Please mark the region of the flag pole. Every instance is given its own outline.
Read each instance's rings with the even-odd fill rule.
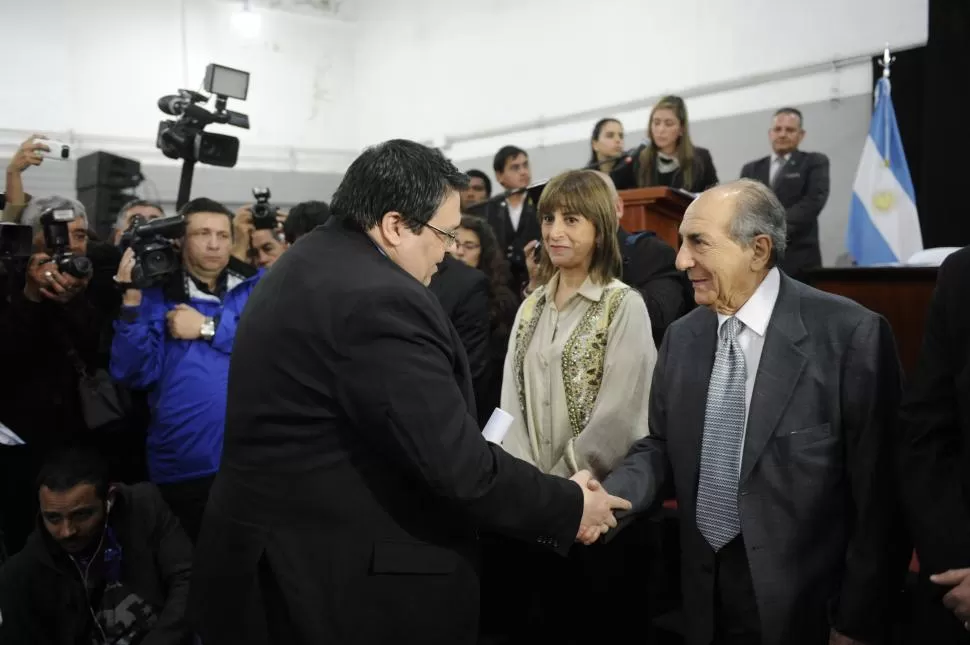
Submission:
[[[886,43],[884,50],[882,59],[879,61],[879,65],[883,68],[882,77],[885,81],[885,91],[891,94],[890,70],[892,63],[897,59],[891,55],[889,44]],[[884,161],[886,167],[890,167],[891,163],[891,158],[890,131],[890,124],[888,118],[885,121],[885,135],[884,139],[886,146]],[[877,102],[878,100],[878,88],[877,90]]]

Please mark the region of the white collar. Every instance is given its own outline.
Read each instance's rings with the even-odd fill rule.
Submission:
[[[764,336],[780,291],[780,272],[775,266],[769,272],[755,291],[738,311],[735,315],[746,327],[754,332],[759,336]],[[718,332],[720,332],[720,327],[730,316],[718,312]]]
[[[790,158],[792,153],[790,152],[784,155],[778,155],[772,152],[771,157],[772,161],[780,160],[784,163],[787,163]]]

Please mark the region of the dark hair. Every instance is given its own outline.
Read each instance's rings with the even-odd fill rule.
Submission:
[[[587,167],[594,167],[598,160],[596,156],[596,152],[592,149],[592,142],[596,141],[600,135],[604,126],[609,123],[614,122],[622,124],[618,119],[610,117],[603,118],[596,122],[593,129],[590,141],[591,150],[590,151],[590,158]]]
[[[200,212],[225,214],[229,219],[231,224],[234,217],[233,212],[220,202],[204,197],[189,200],[177,213],[186,220],[192,215]]]
[[[479,264],[477,268],[485,274],[489,281],[489,317],[493,330],[504,335],[511,331],[511,326],[505,323],[510,319],[509,312],[514,313],[518,306],[517,297],[508,286],[510,279],[510,270],[505,256],[490,225],[483,218],[473,215],[462,215],[460,227],[474,232],[479,237],[480,249]]]
[[[782,107],[775,112],[773,116],[778,116],[784,114],[790,114],[798,117],[799,121],[799,127],[803,128],[804,121],[801,111],[796,108],[792,107]]]
[[[508,161],[520,155],[525,155],[528,159],[528,154],[523,150],[515,146],[503,146],[496,154],[493,160],[493,169],[496,174],[504,172],[505,167]]]
[[[487,196],[491,196],[492,192],[492,186],[490,178],[486,175],[483,171],[475,169],[470,169],[464,173],[470,178],[478,178],[482,180],[484,184]]]
[[[330,205],[331,215],[343,222],[352,222],[365,232],[377,225],[387,212],[399,212],[414,232],[428,222],[450,192],[467,188],[468,178],[438,151],[413,141],[394,139],[368,148],[351,164],[334,194]]]
[[[98,499],[106,500],[109,486],[108,469],[105,461],[99,453],[91,448],[79,446],[70,446],[54,453],[45,462],[41,469],[36,482],[36,488],[45,487],[55,492],[64,492],[82,484],[90,484],[94,486]]]
[[[326,222],[330,216],[330,208],[327,203],[320,201],[308,201],[297,204],[290,210],[283,224],[283,230],[287,243],[292,244],[300,237]]]

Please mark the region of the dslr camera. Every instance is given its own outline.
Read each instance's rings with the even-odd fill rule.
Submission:
[[[59,272],[80,279],[89,278],[93,272],[93,266],[90,260],[84,256],[79,256],[70,251],[70,233],[67,225],[78,217],[73,206],[67,203],[46,209],[41,215],[40,220],[42,226],[46,249],[49,251],[53,262]]]
[[[272,230],[278,227],[277,215],[280,209],[270,204],[271,193],[269,188],[261,188],[257,187],[252,190],[253,195],[257,202],[252,206],[253,225],[255,230]]]
[[[175,240],[181,239],[185,232],[185,219],[179,215],[147,221],[143,217],[135,215],[127,230],[123,233],[120,243],[122,249],[133,248],[135,263],[132,270],[131,285],[138,290],[145,289],[160,283],[168,276],[178,271],[181,265],[179,251],[175,244]]]

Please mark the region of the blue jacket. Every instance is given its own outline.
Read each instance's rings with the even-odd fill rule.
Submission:
[[[198,289],[191,280],[186,280],[184,290],[156,287],[143,291],[142,302],[138,307],[123,307],[120,319],[116,321],[111,351],[110,374],[116,381],[132,389],[148,390],[148,401],[152,416],[146,439],[149,476],[152,482],[161,484],[191,480],[215,474],[218,469],[222,451],[229,363],[238,321],[252,290],[264,271],[246,278],[230,271],[227,291],[221,303],[217,298]],[[218,318],[216,332],[211,341],[173,339],[167,331],[166,313],[184,302],[206,316]]]

